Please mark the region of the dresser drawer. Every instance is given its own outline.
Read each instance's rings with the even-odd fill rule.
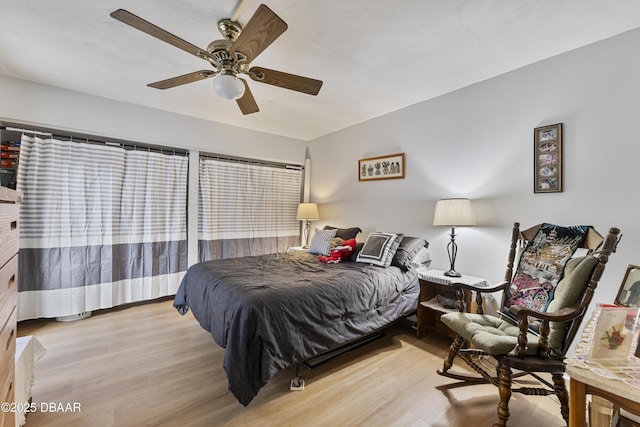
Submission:
[[[19,208],[20,204],[10,203],[0,203],[0,267],[4,265],[12,256],[18,253],[19,245],[19,231],[18,226]]]
[[[0,395],[0,402],[8,402],[10,403],[15,402],[15,381],[13,376],[6,377]],[[15,425],[15,412],[9,411],[0,411],[0,426],[5,427],[10,427]],[[11,374],[14,370],[13,364],[9,367]]]
[[[17,298],[18,278],[18,255],[14,255],[0,270],[0,327],[5,324],[9,316],[16,305]],[[0,351],[2,351],[1,343],[0,345]]]
[[[8,369],[13,366],[15,357],[16,338],[17,328],[17,310],[14,308],[9,318],[0,331],[0,375],[5,372],[9,372]],[[11,370],[11,374],[13,377],[13,370]]]

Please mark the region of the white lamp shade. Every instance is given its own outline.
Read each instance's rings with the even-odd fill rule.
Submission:
[[[472,226],[476,225],[475,216],[472,209],[470,200],[462,198],[452,198],[450,199],[441,199],[436,202],[433,224],[435,226]]]
[[[238,79],[236,76],[229,74],[221,74],[213,79],[213,85],[214,89],[218,95],[226,99],[237,99],[243,96],[245,90],[245,86],[242,80]]]
[[[300,203],[298,206],[296,219],[301,220],[318,220],[319,216],[318,207],[316,203]]]

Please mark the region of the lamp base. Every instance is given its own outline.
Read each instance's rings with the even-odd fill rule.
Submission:
[[[451,240],[447,246],[447,250],[450,262],[450,270],[445,272],[444,275],[450,277],[461,277],[461,273],[455,271],[455,262],[457,255],[457,245],[455,242],[455,228],[453,225],[451,228],[451,232],[450,236]]]
[[[445,274],[443,275],[450,277],[460,277],[462,276],[461,273],[458,272],[452,269],[443,273]]]

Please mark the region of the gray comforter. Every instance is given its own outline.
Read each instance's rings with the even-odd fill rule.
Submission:
[[[396,267],[383,268],[354,262],[327,264],[320,263],[315,256],[302,252],[286,253],[202,262],[189,268],[174,299],[174,306],[183,315],[190,309],[203,328],[211,333],[216,343],[225,348],[224,366],[229,382],[229,388],[242,405],[248,405],[263,385],[282,369],[314,357],[383,327],[416,309],[419,291],[417,275],[414,270],[404,271]]]

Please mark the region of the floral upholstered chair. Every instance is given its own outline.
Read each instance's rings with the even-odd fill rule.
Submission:
[[[514,223],[505,281],[495,286],[480,288],[463,284],[451,284],[457,291],[459,299],[463,299],[465,292],[475,291],[478,313],[455,312],[443,315],[441,321],[457,334],[438,374],[471,384],[490,383],[499,388],[498,421],[497,426],[505,426],[509,417],[509,401],[513,391],[528,395],[543,395],[556,394],[561,404],[561,415],[568,422],[568,394],[564,378],[564,358],[578,330],[611,253],[615,251],[620,230],[612,227],[605,239],[591,226],[562,227],[551,224],[541,224],[520,232],[518,223]],[[501,291],[503,295],[499,316],[485,315],[482,311],[482,293]],[[515,387],[512,378],[530,374],[540,382],[538,387]],[[456,372],[451,369],[456,356],[465,361],[478,375]],[[494,359],[496,372],[487,372],[486,363],[478,363],[479,358]],[[551,374],[551,382],[542,377],[540,373]]]

